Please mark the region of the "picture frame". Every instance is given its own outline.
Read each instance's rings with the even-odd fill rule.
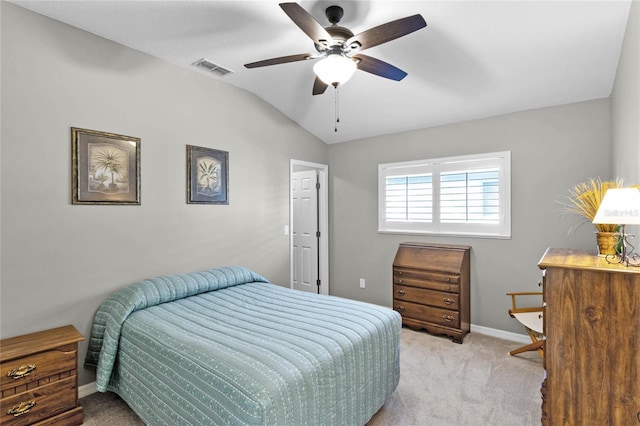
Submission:
[[[210,148],[187,145],[187,204],[210,204],[229,205],[228,193],[229,152]]]
[[[72,204],[123,205],[140,205],[140,138],[87,129],[71,127],[72,149]]]

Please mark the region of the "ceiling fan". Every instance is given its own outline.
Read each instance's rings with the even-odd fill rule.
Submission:
[[[353,73],[357,69],[382,77],[397,81],[401,80],[408,74],[402,70],[381,60],[359,53],[364,50],[401,37],[420,29],[427,25],[423,17],[419,14],[388,22],[372,28],[355,35],[347,28],[338,25],[343,15],[343,9],[339,6],[331,6],[326,9],[325,14],[331,26],[324,28],[309,13],[296,3],[281,3],[280,6],[289,17],[315,44],[316,54],[304,53],[274,58],[245,64],[245,68],[254,68],[305,60],[324,58],[313,67],[316,76],[312,91],[313,95],[323,94],[329,85],[336,87],[346,81]]]

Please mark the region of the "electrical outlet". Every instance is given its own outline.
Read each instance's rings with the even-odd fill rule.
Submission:
[[[365,280],[364,278],[360,278],[360,281],[359,282],[360,288],[365,288]]]

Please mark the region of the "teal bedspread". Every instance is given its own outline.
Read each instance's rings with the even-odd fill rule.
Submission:
[[[189,274],[160,277],[136,283],[115,293],[105,301],[96,314],[85,365],[97,367],[96,385],[99,391],[117,392],[146,424],[153,425],[364,425],[397,387],[399,379],[399,339],[401,331],[401,319],[398,313],[385,307],[334,297],[300,292],[268,283],[266,279],[245,268],[230,267]]]

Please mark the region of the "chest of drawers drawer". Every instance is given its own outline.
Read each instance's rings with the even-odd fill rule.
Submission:
[[[394,300],[399,301],[404,301],[418,303],[453,310],[459,310],[459,295],[456,293],[451,293],[401,285],[394,285]]]
[[[459,327],[459,312],[455,311],[438,308],[426,305],[409,302],[395,301],[394,304],[394,309],[400,313],[403,317],[403,319],[411,319],[428,322],[437,325],[449,327]]]
[[[36,424],[44,426],[57,424],[67,426],[82,424],[83,418],[82,408],[78,402],[77,377],[77,343],[84,338],[71,326],[59,328],[3,340],[0,344],[0,389],[1,393],[0,406],[0,424],[8,426],[16,426]]]
[[[394,269],[394,274],[393,278],[394,284],[417,287],[442,291],[459,293],[459,276],[452,275],[448,276],[429,274],[419,274],[415,272],[397,269]]]

